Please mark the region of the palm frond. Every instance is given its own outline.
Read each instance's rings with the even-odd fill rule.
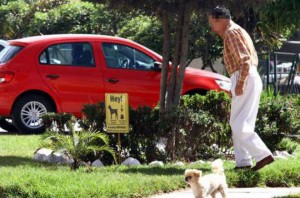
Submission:
[[[109,146],[108,136],[106,134],[96,131],[88,131],[84,130],[80,131],[75,131],[74,126],[71,122],[68,122],[68,126],[70,130],[69,134],[62,133],[49,131],[44,134],[42,144],[44,147],[52,149],[55,152],[63,151],[65,154],[74,159],[74,164],[71,165],[71,168],[74,169],[78,168],[78,162],[82,161],[88,155],[93,153],[96,157],[97,153],[106,152],[110,153],[113,157],[116,163],[115,151]]]

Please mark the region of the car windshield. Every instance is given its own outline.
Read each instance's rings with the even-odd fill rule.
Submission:
[[[23,49],[23,47],[19,46],[6,46],[0,53],[0,63],[5,63],[11,59]]]

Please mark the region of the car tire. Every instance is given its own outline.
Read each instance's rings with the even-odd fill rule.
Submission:
[[[8,118],[2,117],[0,117],[0,127],[8,132],[16,132],[17,130],[13,123],[9,121],[8,122]]]
[[[54,112],[54,107],[52,103],[45,97],[41,95],[33,94],[29,95],[26,95],[20,98],[15,104],[13,109],[12,114],[13,123],[20,133],[33,134],[43,133],[45,130],[45,128],[42,122],[41,116],[49,112]]]

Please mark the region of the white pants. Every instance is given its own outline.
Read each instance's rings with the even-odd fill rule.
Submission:
[[[239,96],[235,96],[235,89],[237,80],[239,75],[239,71],[237,71],[231,76],[232,86],[231,90],[232,96],[230,124],[233,135],[234,150],[236,165],[236,167],[248,166],[252,166],[252,159],[259,161],[268,156],[272,154],[271,153],[259,136],[254,132],[256,119],[258,110],[260,97],[262,90],[262,82],[260,77],[257,71],[256,67],[252,66],[250,68],[249,74],[245,82],[244,91],[243,95]]]

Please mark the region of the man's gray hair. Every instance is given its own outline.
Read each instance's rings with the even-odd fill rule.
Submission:
[[[219,19],[231,19],[230,11],[226,8],[222,6],[218,6],[214,8],[213,8],[210,13],[210,15],[212,18]]]

